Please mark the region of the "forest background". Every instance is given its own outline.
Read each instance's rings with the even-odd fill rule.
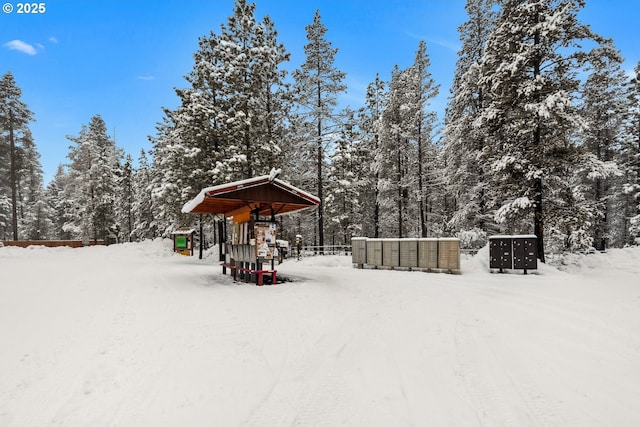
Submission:
[[[395,67],[388,82],[378,77],[367,86],[365,105],[357,109],[338,108],[338,97],[346,91],[346,74],[334,65],[338,49],[332,45],[319,9],[306,27],[305,61],[290,73],[286,66],[290,56],[269,16],[256,17],[254,4],[236,0],[231,14],[218,30],[200,37],[192,69],[176,92],[180,106],[164,110],[149,152],[126,153],[117,144],[99,113],[69,138],[68,160],[45,187],[38,149],[29,129],[35,115],[22,99],[19,77],[7,70],[0,82],[0,239],[98,239],[125,241],[165,236],[178,227],[193,225],[197,218],[180,214],[180,207],[204,187],[263,174],[279,167],[284,179],[321,197],[320,208],[282,219],[285,238],[301,233],[309,245],[347,244],[352,236],[386,237],[459,236],[464,247],[483,247],[489,235],[501,233],[535,233],[539,240],[539,258],[544,261],[545,251],[586,251],[639,243],[640,225],[640,62],[631,76],[622,67],[622,54],[613,43],[577,18],[585,2],[543,0],[521,1],[467,0],[467,20],[459,29],[461,46],[444,117],[439,119],[433,104],[441,86],[433,77],[426,40],[417,42],[413,64],[405,68]],[[205,218],[211,232],[216,218]]]

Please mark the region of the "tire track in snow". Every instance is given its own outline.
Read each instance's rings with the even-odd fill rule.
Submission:
[[[532,366],[526,366],[515,369],[514,365],[523,362],[516,359],[517,349],[511,348],[510,339],[503,326],[495,322],[491,315],[493,301],[487,300],[487,304],[478,308],[476,300],[473,304],[468,293],[482,292],[483,289],[456,287],[460,298],[459,317],[454,332],[457,370],[462,386],[467,392],[467,396],[476,413],[479,423],[483,426],[502,426],[507,425],[530,426],[560,426],[565,424],[558,404],[546,397],[544,391],[537,388],[536,383],[526,372],[531,372]]]
[[[64,395],[57,397],[57,408],[51,419],[52,425],[71,425],[88,422],[101,425],[120,425],[134,423],[154,401],[163,377],[161,368],[150,362],[154,355],[150,351],[157,350],[158,340],[153,338],[165,324],[166,320],[157,323],[157,311],[161,311],[165,319],[172,319],[178,307],[176,298],[165,298],[166,303],[161,310],[148,300],[153,294],[148,287],[140,284],[149,282],[149,276],[154,277],[155,286],[162,285],[168,280],[154,271],[153,265],[143,261],[136,264],[137,269],[130,268],[126,271],[135,271],[134,275],[122,279],[115,270],[106,268],[110,273],[101,277],[98,286],[108,286],[117,288],[117,294],[110,298],[107,307],[116,308],[113,312],[101,312],[86,330],[81,328],[77,333],[81,341],[77,347],[80,353],[76,355],[75,373],[62,376],[67,378]],[[150,315],[156,310],[156,318]]]
[[[620,299],[613,289],[598,300],[591,295],[584,296],[578,293],[573,299],[555,296],[552,289],[542,290],[538,293],[526,289],[510,288],[493,288],[487,296],[483,296],[487,305],[500,312],[502,317],[515,320],[510,324],[493,324],[494,328],[502,337],[519,345],[527,362],[533,369],[519,369],[520,378],[530,374],[522,389],[531,396],[531,406],[544,408],[537,413],[542,418],[547,415],[544,410],[554,413],[551,422],[556,425],[567,424],[560,414],[570,408],[581,407],[579,419],[590,420],[590,413],[598,413],[602,408],[621,417],[638,417],[637,402],[640,392],[640,387],[636,381],[640,356],[640,340],[638,335],[631,336],[629,323],[637,322],[637,311],[630,310],[628,301]],[[586,287],[586,293],[594,290]]]
[[[455,336],[457,371],[470,403],[475,410],[477,418],[482,426],[493,426],[526,425],[530,423],[522,424],[519,416],[510,405],[512,399],[507,397],[511,385],[499,368],[498,363],[493,357],[486,345],[473,330],[476,326],[458,321],[455,328]]]
[[[311,342],[303,343],[295,342],[298,337],[286,335],[287,348],[306,349],[306,351],[294,353],[288,351],[281,364],[281,374],[276,377],[273,385],[264,399],[255,407],[242,425],[246,426],[285,425],[342,425],[346,422],[338,416],[347,412],[346,407],[354,397],[348,381],[340,374],[344,368],[339,364],[352,343],[369,334],[372,323],[371,317],[377,314],[370,312],[368,305],[369,299],[356,297],[363,295],[352,294],[348,287],[341,283],[331,283],[330,295],[335,297],[336,288],[344,298],[332,300],[327,316],[331,317],[330,324],[322,326],[315,330],[318,334],[307,338]],[[386,303],[393,304],[393,300]],[[344,314],[339,317],[335,314]]]

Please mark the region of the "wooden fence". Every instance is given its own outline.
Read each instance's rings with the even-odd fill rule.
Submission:
[[[82,240],[23,240],[19,241],[2,241],[3,246],[15,246],[25,248],[29,246],[61,247],[65,247],[79,248],[85,246]],[[96,240],[98,241],[90,240],[87,246],[103,245],[105,244],[104,240]]]

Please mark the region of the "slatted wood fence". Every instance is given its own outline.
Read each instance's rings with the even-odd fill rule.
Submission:
[[[18,241],[2,241],[4,246],[15,246],[24,248],[35,245],[35,246],[58,247],[65,247],[79,248],[85,246],[82,240],[22,240]],[[90,246],[101,245],[105,244],[104,240],[96,240],[98,241],[91,240],[88,245]]]

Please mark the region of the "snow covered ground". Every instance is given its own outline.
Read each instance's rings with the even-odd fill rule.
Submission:
[[[488,249],[462,262],[462,275],[393,271],[360,270],[352,268],[349,257],[330,256],[287,261],[277,269],[296,281],[272,287],[234,283],[213,261],[173,255],[170,241],[160,241],[80,249],[0,247],[0,426],[114,426],[137,425],[170,426],[338,426],[640,426],[640,250],[636,248],[572,258],[562,270],[543,265],[536,274],[488,274]]]

